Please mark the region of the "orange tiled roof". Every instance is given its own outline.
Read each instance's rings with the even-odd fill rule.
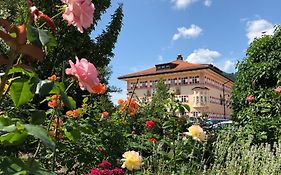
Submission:
[[[213,67],[212,65],[206,64],[196,64],[181,60],[176,60],[171,62],[163,64],[159,64],[159,65],[163,65],[170,64],[174,66],[173,68],[167,69],[157,70],[156,67],[157,65],[154,67],[141,71],[133,73],[118,77],[118,79],[122,79],[129,78],[145,76],[161,74],[168,73],[186,71],[195,70],[199,69],[203,69]]]

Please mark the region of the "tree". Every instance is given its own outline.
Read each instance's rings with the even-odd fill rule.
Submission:
[[[280,26],[276,26],[274,35],[270,36],[264,36],[259,39],[255,39],[251,44],[247,50],[246,55],[247,56],[245,60],[238,64],[238,70],[235,83],[233,89],[233,119],[238,122],[239,126],[245,126],[246,130],[246,134],[254,134],[254,142],[272,142],[277,141],[281,134],[280,124],[281,122],[281,115],[280,94],[274,90],[281,85],[281,30]],[[252,100],[246,100],[246,96],[253,97]]]

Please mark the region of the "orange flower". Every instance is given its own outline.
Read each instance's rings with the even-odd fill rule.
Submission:
[[[107,119],[109,117],[109,113],[105,111],[103,112],[102,112],[101,116],[102,114],[102,118]]]
[[[49,130],[49,135],[52,137],[56,136],[55,135],[55,130],[51,130],[50,132]]]
[[[53,120],[52,126],[57,127],[61,127],[63,125],[63,121],[59,118],[60,119],[57,118]]]
[[[97,85],[92,86],[92,89],[94,93],[99,94],[104,94],[106,90],[106,86],[103,84],[100,83]]]
[[[54,95],[51,97],[51,101],[48,102],[48,106],[53,108],[59,105],[60,103],[59,96],[58,95]]]
[[[121,106],[124,102],[124,100],[120,99],[118,101],[119,106],[120,104]]]
[[[49,131],[50,137],[52,137],[52,138],[54,137],[57,136],[57,138],[58,140],[61,140],[63,135],[62,132],[58,131],[58,133],[56,132],[56,130],[51,130],[51,131]],[[56,135],[57,134],[57,135]]]
[[[81,114],[80,109],[76,109],[72,111],[73,113],[73,118],[77,118],[80,114],[80,112]]]
[[[72,116],[73,118],[77,118],[81,113],[80,109],[76,109],[74,110],[70,110],[66,112],[66,114],[68,117]]]
[[[48,104],[48,106],[53,108],[57,106],[57,102],[55,101],[49,101]]]
[[[150,137],[148,141],[152,143],[156,143],[157,141],[157,139],[153,137],[151,139]]]
[[[53,76],[48,77],[48,80],[54,81],[58,80],[58,77],[55,75],[51,75]]]
[[[56,101],[59,100],[59,96],[57,95],[53,95],[51,98],[51,99]]]
[[[70,110],[66,112],[66,115],[69,117],[73,115],[73,111]]]
[[[124,113],[126,110],[127,112],[130,116],[135,116],[137,112],[138,108],[139,110],[139,105],[137,103],[135,99],[132,99],[128,97],[126,101],[124,101],[121,99],[118,100],[118,104],[120,105],[119,113]]]

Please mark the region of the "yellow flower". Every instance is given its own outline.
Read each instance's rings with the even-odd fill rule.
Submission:
[[[189,136],[192,136],[193,139],[200,142],[205,140],[205,134],[203,130],[199,125],[195,124],[190,127],[188,129],[189,132],[185,132],[183,133]]]
[[[138,168],[139,170],[142,164],[142,157],[138,152],[132,151],[128,151],[123,154],[123,159],[120,159],[125,162],[123,163],[122,168],[126,168],[131,171],[134,169],[138,170]]]
[[[4,90],[4,94],[8,89],[9,85],[7,84],[5,84],[4,88],[3,92]]]

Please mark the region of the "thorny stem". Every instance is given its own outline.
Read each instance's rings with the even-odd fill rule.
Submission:
[[[63,13],[65,12],[63,11],[62,11],[58,13],[52,17],[50,18],[53,19],[57,17]],[[41,26],[38,27],[39,29],[43,27],[46,23],[45,21]]]

